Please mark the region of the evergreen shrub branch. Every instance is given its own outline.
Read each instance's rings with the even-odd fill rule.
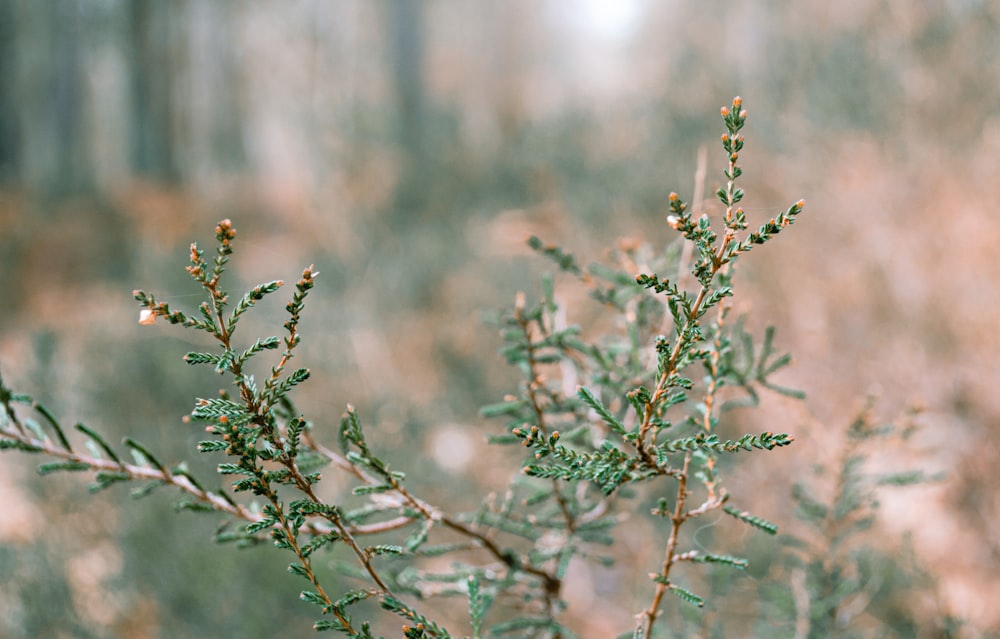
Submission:
[[[316,608],[316,629],[358,638],[377,637],[378,616],[358,604],[373,600],[384,612],[402,619],[404,637],[576,637],[564,623],[566,570],[574,559],[606,564],[605,548],[618,542],[618,525],[637,510],[635,497],[652,498],[657,505],[649,511],[664,539],[658,564],[649,568],[648,599],[637,609],[633,637],[650,638],[663,615],[667,592],[697,608],[707,604],[687,575],[701,563],[743,571],[749,560],[727,552],[707,552],[692,547],[688,524],[715,511],[773,536],[777,526],[743,509],[754,496],[729,493],[719,459],[745,452],[776,452],[794,441],[790,435],[766,430],[731,435],[725,417],[734,408],[756,405],[760,388],[800,397],[770,378],[791,360],[774,354],[772,328],[758,342],[731,313],[734,264],[795,222],[805,203],[799,200],[752,231],[744,209],[739,160],[747,114],[739,97],[722,110],[725,181],[716,194],[725,209],[720,221],[691,209],[676,193],[669,194],[667,225],[692,247],[693,288],[659,274],[678,272],[678,242],[659,252],[639,245],[620,248],[613,263],[583,266],[570,252],[532,237],[529,245],[589,288],[592,297],[620,320],[620,329],[591,340],[581,327],[567,325],[551,277],[544,278],[538,302],[521,293],[498,320],[505,360],[521,372],[522,384],[501,401],[483,408],[482,416],[504,420],[492,442],[524,446],[527,457],[505,490],[494,491],[472,512],[457,512],[417,494],[402,471],[383,458],[379,438],[349,405],[338,424],[312,421],[296,409],[293,396],[310,377],[309,369],[290,366],[303,340],[297,328],[319,273],[311,266],[304,269],[285,308],[288,316],[279,334],[248,338],[240,332],[241,320],[265,297],[277,294],[285,283],[271,280],[233,298],[223,282],[237,232],[228,219],[216,226],[213,258],[192,243],[187,271],[207,297],[193,314],[175,309],[145,291],[135,291],[142,325],[162,320],[204,333],[214,349],[183,355],[189,366],[207,365],[231,381],[231,389],[195,400],[189,419],[203,423],[207,436],[196,448],[215,459],[228,488],[208,491],[181,463],[169,468],[135,439],[116,446],[82,423],[75,428],[87,439],[89,455],[76,451],[62,424],[45,408],[0,383],[0,447],[44,456],[39,472],[89,472],[96,491],[121,483],[135,484],[137,497],[168,484],[181,492],[180,509],[222,513],[239,524],[220,527],[217,540],[245,545],[267,540],[288,555],[289,571],[305,581],[299,598]],[[467,626],[451,632],[421,608],[431,595],[460,596],[467,607]],[[325,502],[315,490],[323,468],[346,474],[353,483],[351,497]],[[333,575],[316,554],[337,546],[345,548],[353,566]],[[276,359],[263,380],[248,372],[249,361],[273,355]],[[426,559],[451,554],[451,569],[433,573]]]
[[[957,637],[961,624],[935,596],[932,579],[921,570],[906,537],[897,552],[903,556],[887,556],[883,551],[862,545],[859,538],[877,523],[879,507],[879,494],[887,488],[899,488],[943,479],[942,475],[929,475],[917,468],[887,473],[872,470],[874,451],[891,445],[904,446],[917,429],[916,417],[920,409],[910,409],[893,422],[879,422],[873,414],[874,399],[870,399],[849,424],[844,443],[835,462],[814,467],[816,477],[826,481],[799,481],[793,485],[791,494],[796,516],[804,525],[802,532],[782,540],[787,550],[784,561],[792,596],[775,600],[793,600],[796,635],[803,637],[854,636],[858,629],[876,620],[901,616],[893,597],[930,599],[939,609],[928,632],[940,637]],[[897,628],[898,636],[916,636],[916,628]],[[882,627],[893,626],[883,621]],[[910,618],[907,625],[916,625]]]

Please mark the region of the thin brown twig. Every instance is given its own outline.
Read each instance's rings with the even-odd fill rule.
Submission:
[[[259,521],[262,517],[218,494],[197,487],[192,481],[182,474],[171,474],[168,470],[98,458],[69,451],[54,445],[49,439],[41,440],[26,434],[19,420],[15,417],[10,419],[16,429],[0,428],[0,437],[36,449],[48,456],[69,462],[85,464],[93,471],[104,472],[125,473],[133,480],[146,480],[161,481],[178,489],[219,511],[250,522]]]

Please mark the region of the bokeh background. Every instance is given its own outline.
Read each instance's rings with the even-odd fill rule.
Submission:
[[[533,233],[595,258],[622,236],[664,243],[667,193],[692,197],[700,149],[707,149],[705,188],[711,194],[722,179],[719,108],[739,93],[750,113],[744,154],[746,210],[756,225],[802,196],[809,202],[800,223],[740,266],[737,305],[757,328],[775,324],[780,347],[797,357],[781,380],[809,393],[802,404],[767,399],[758,419],[798,437],[780,466],[759,466],[744,479],[769,494],[785,495],[797,473],[826,458],[866,395],[887,418],[920,403],[922,429],[905,454],[890,450],[883,460],[947,474],[942,483],[887,494],[875,534],[888,550],[909,531],[918,560],[934,578],[940,603],[983,637],[1000,633],[1000,451],[998,445],[1000,347],[997,191],[1000,150],[1000,5],[989,0],[749,1],[560,0],[516,1],[301,0],[292,2],[105,0],[1,0],[0,25],[0,369],[7,383],[44,401],[69,423],[79,420],[117,437],[130,433],[172,462],[190,456],[198,430],[179,422],[194,398],[219,384],[213,373],[186,368],[179,356],[208,345],[172,326],[140,327],[130,291],[141,287],[179,307],[194,308],[200,299],[184,269],[189,241],[209,246],[215,221],[229,216],[239,230],[232,274],[241,286],[278,278],[293,282],[310,262],[322,273],[309,304],[300,363],[315,372],[300,401],[315,421],[331,429],[349,400],[403,467],[425,468],[440,459],[448,479],[495,464],[482,436],[501,427],[478,419],[477,408],[511,391],[518,380],[495,353],[500,342],[480,314],[506,305],[551,266],[528,255],[523,238]],[[0,637],[308,637],[311,609],[292,600],[299,585],[276,552],[221,549],[208,542],[216,520],[171,512],[168,494],[133,503],[124,488],[89,497],[80,481],[36,477],[30,461],[7,453],[0,460]],[[450,481],[427,490],[468,508],[476,502]],[[777,499],[760,513],[780,523],[793,519],[787,499]],[[281,320],[281,302],[263,308],[255,327]],[[509,466],[481,477],[500,488]],[[629,601],[611,617],[630,626]]]

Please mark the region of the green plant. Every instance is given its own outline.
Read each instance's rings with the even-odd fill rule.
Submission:
[[[922,570],[908,539],[902,539],[901,548],[891,553],[863,542],[862,535],[876,524],[879,508],[879,494],[887,488],[911,486],[941,479],[941,475],[928,475],[918,468],[886,472],[884,465],[871,462],[874,451],[905,444],[918,429],[915,419],[919,411],[911,409],[894,422],[880,422],[875,418],[871,399],[846,428],[845,441],[835,462],[814,465],[815,480],[795,482],[791,494],[796,507],[796,517],[806,525],[804,532],[782,539],[788,577],[777,581],[791,589],[790,597],[773,597],[774,601],[792,602],[795,614],[781,615],[795,619],[796,638],[918,636],[921,621],[913,617],[913,601],[920,599],[937,609],[926,631],[937,637],[954,637],[959,635],[960,621],[948,612],[937,595],[932,577]]]
[[[182,464],[167,465],[136,439],[123,440],[124,455],[95,429],[77,423],[88,451],[80,453],[51,411],[0,383],[0,447],[48,456],[39,472],[72,471],[94,473],[94,492],[122,483],[145,482],[132,492],[139,497],[167,484],[183,492],[178,508],[227,515],[215,538],[245,546],[268,540],[290,554],[289,571],[309,583],[299,598],[318,607],[315,628],[361,638],[376,636],[378,614],[366,602],[405,619],[404,637],[451,637],[443,622],[424,612],[430,595],[465,598],[468,636],[576,637],[563,620],[565,575],[572,560],[608,562],[602,549],[615,543],[617,528],[626,514],[646,508],[667,536],[631,636],[652,638],[669,593],[697,608],[706,604],[681,569],[696,563],[742,571],[749,562],[737,554],[705,552],[689,544],[690,523],[716,511],[773,536],[778,527],[743,508],[753,504],[752,495],[731,496],[723,481],[726,458],[757,450],[771,451],[792,443],[791,435],[769,432],[729,433],[723,417],[730,410],[757,404],[759,387],[798,397],[769,378],[791,360],[774,352],[772,328],[758,344],[731,313],[732,278],[735,261],[792,224],[805,206],[801,199],[751,232],[742,202],[740,155],[746,112],[739,97],[722,109],[725,182],[716,193],[725,210],[719,227],[705,213],[697,217],[676,194],[670,194],[668,223],[692,248],[690,265],[677,242],[658,252],[638,244],[618,249],[613,263],[582,267],[571,253],[532,237],[528,243],[582,283],[620,324],[592,340],[580,328],[566,325],[552,278],[543,278],[541,298],[531,304],[524,293],[496,320],[504,342],[502,353],[524,378],[516,392],[481,411],[484,416],[504,419],[505,428],[492,442],[527,447],[528,456],[505,491],[489,496],[472,512],[453,512],[418,495],[401,472],[387,463],[350,405],[341,418],[334,448],[329,425],[310,421],[295,408],[291,391],[310,377],[308,368],[290,368],[302,340],[297,326],[318,273],[310,265],[296,282],[282,334],[236,342],[241,320],[254,305],[284,286],[280,280],[257,285],[233,303],[222,281],[237,232],[227,219],[215,227],[216,252],[211,264],[197,245],[191,245],[189,273],[209,298],[192,314],[177,310],[148,293],[136,290],[143,325],[160,319],[209,334],[217,350],[185,354],[187,364],[209,366],[232,380],[232,390],[197,400],[189,418],[205,424],[209,437],[198,445],[199,452],[222,457],[217,469],[230,483],[227,489],[209,489]],[[355,485],[332,504],[316,492],[324,466],[346,473]],[[263,377],[249,372],[264,351],[278,351],[276,362]],[[332,551],[343,575],[330,574],[317,553]],[[452,557],[445,571],[434,558]]]

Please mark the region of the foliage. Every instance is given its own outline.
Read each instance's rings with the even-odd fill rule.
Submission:
[[[961,624],[936,597],[933,579],[922,571],[906,539],[899,550],[892,555],[860,543],[860,536],[877,524],[880,492],[888,488],[899,488],[942,479],[917,469],[889,472],[872,470],[872,451],[884,448],[891,442],[905,444],[917,429],[916,410],[909,411],[895,423],[882,423],[875,420],[870,402],[846,428],[846,440],[835,463],[814,467],[816,481],[794,483],[791,494],[796,510],[796,517],[806,525],[804,532],[784,538],[786,582],[791,590],[788,597],[775,597],[774,602],[792,602],[795,614],[784,616],[795,619],[795,636],[805,638],[831,637],[916,636],[919,628],[909,609],[914,600],[922,599],[937,609],[934,620],[933,637],[958,637]],[[823,484],[827,484],[827,498],[821,497]]]
[[[638,499],[651,499],[650,519],[666,539],[631,634],[642,639],[665,633],[666,594],[695,610],[706,606],[707,594],[696,588],[699,564],[743,571],[751,565],[736,549],[704,550],[690,543],[689,524],[717,512],[758,531],[775,536],[778,526],[753,511],[754,495],[731,493],[724,480],[725,457],[737,463],[746,451],[782,455],[792,436],[768,431],[730,433],[729,412],[757,405],[761,389],[802,397],[771,379],[791,358],[775,352],[773,328],[756,341],[732,311],[733,267],[741,256],[768,242],[794,222],[805,204],[800,200],[753,230],[742,207],[739,160],[747,114],[738,96],[723,111],[724,184],[715,194],[726,210],[720,222],[695,213],[675,192],[669,196],[667,223],[691,249],[691,262],[675,242],[658,252],[637,243],[613,251],[613,263],[584,266],[568,251],[532,237],[528,244],[584,286],[618,323],[595,339],[568,323],[552,277],[545,277],[537,302],[522,292],[497,320],[504,357],[523,377],[516,391],[482,410],[482,416],[503,419],[503,430],[491,438],[496,445],[522,445],[527,455],[507,488],[485,497],[473,512],[454,512],[415,493],[402,471],[389,463],[351,405],[340,418],[335,447],[323,442],[332,436],[296,409],[292,394],[310,377],[309,369],[290,366],[302,343],[297,326],[319,272],[308,266],[294,287],[282,334],[235,340],[242,318],[259,302],[285,285],[281,280],[259,284],[233,302],[223,282],[237,232],[228,219],[217,224],[214,259],[192,243],[187,271],[208,296],[194,314],[178,310],[147,292],[135,291],[143,325],[162,320],[207,333],[216,350],[185,354],[188,365],[206,365],[232,380],[232,389],[196,400],[189,419],[203,423],[208,436],[197,449],[216,458],[227,489],[208,489],[181,463],[170,468],[135,438],[113,447],[95,428],[77,424],[88,452],[78,450],[57,418],[31,398],[0,385],[0,447],[46,456],[38,472],[85,472],[93,475],[92,492],[129,482],[140,497],[168,484],[183,493],[177,509],[225,514],[216,541],[249,546],[266,541],[289,554],[288,571],[306,581],[299,598],[316,608],[315,629],[361,638],[378,636],[384,617],[366,603],[403,620],[405,637],[576,637],[564,621],[566,574],[572,561],[608,562],[603,549],[620,541],[623,520],[640,511]],[[428,614],[423,601],[432,596],[463,598],[468,628],[449,630]],[[351,495],[330,502],[316,490],[324,469],[345,473],[353,484]],[[844,475],[844,492],[832,509],[849,520],[864,502],[851,475]],[[829,514],[801,488],[793,493],[803,512],[823,519]],[[270,350],[277,360],[260,380],[248,367]],[[322,554],[335,550],[335,574]],[[440,556],[450,557],[449,569],[441,571]]]

